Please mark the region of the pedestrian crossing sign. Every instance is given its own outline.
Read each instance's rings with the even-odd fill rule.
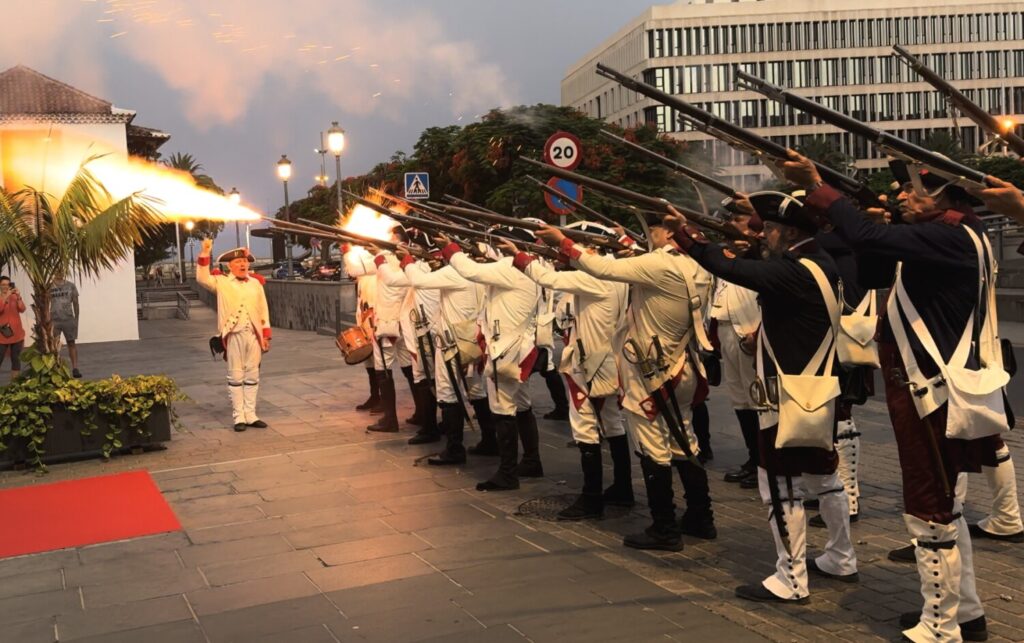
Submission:
[[[405,198],[410,199],[429,199],[429,173],[425,172],[407,172],[405,175]]]

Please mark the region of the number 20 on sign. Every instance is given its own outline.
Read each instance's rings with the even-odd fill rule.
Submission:
[[[574,170],[580,162],[581,140],[576,136],[568,132],[560,131],[555,133],[547,140],[544,150],[544,157],[546,162],[557,167],[568,170]]]

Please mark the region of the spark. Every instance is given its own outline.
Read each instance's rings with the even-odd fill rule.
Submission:
[[[372,98],[376,98],[382,95],[382,92],[377,92],[372,95]]]
[[[110,40],[111,39],[117,38],[124,35],[128,32],[126,31],[123,31],[116,33],[109,36]]]

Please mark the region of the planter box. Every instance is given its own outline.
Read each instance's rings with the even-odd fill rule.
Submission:
[[[44,463],[95,457],[102,455],[102,449],[108,428],[104,420],[100,419],[98,428],[87,436],[81,434],[86,425],[82,419],[60,407],[55,407],[43,447],[45,452],[42,458]],[[123,427],[121,435],[122,449],[114,451],[124,452],[134,447],[152,447],[171,440],[171,425],[169,409],[164,405],[153,406],[151,414],[142,427],[143,433]],[[28,461],[31,457],[27,447],[28,441],[22,438],[16,438],[0,456],[0,467],[7,466]]]

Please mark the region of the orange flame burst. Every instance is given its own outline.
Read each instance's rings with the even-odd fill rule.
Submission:
[[[356,204],[342,221],[341,228],[360,235],[386,241],[392,238],[391,231],[398,224],[395,220],[361,204]],[[383,199],[377,192],[372,192],[363,198],[374,203],[383,205]],[[389,206],[390,209],[400,214],[404,213],[402,208],[394,206]]]
[[[144,196],[152,200],[153,209],[169,220],[192,220],[255,221],[261,216],[248,207],[234,203],[225,196],[197,186],[190,173],[158,165],[139,159],[112,154],[101,155],[102,151],[88,151],[85,155],[97,154],[84,166],[114,199],[119,200],[134,195]],[[49,149],[51,138],[40,139],[32,134],[7,133],[4,138],[5,148],[10,147],[12,152],[4,155],[3,180],[7,189],[13,191],[27,185],[44,192],[58,196],[65,190],[81,167],[83,156],[57,148]]]

